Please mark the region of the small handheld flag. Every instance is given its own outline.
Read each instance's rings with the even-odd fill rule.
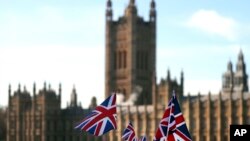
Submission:
[[[146,138],[146,136],[142,136],[139,140],[140,141],[147,141]]]
[[[137,141],[137,139],[135,135],[135,132],[133,126],[131,122],[129,122],[129,124],[126,128],[123,133],[122,138],[123,139],[127,141]]]
[[[102,105],[97,106],[82,122],[75,127],[75,129],[79,129],[87,132],[91,134],[96,136],[100,136],[108,132],[117,128],[116,121],[116,94],[112,94],[112,95],[108,97],[105,101],[100,104]]]
[[[154,141],[159,141],[163,140],[172,141],[192,141],[190,134],[188,130],[183,116],[177,99],[174,93],[173,96],[170,101],[162,119],[159,125],[158,129],[154,138]]]

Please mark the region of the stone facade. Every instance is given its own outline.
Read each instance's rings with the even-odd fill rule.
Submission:
[[[61,85],[59,85],[58,95],[50,86],[47,88],[45,83],[43,89],[36,91],[36,85],[34,84],[33,88],[33,92],[32,97],[25,87],[21,91],[20,84],[16,91],[12,94],[10,85],[9,88],[9,103],[7,113],[7,141],[76,141],[89,140],[97,141],[102,139],[100,138],[95,138],[86,134],[75,130],[74,127],[87,113],[89,113],[92,108],[88,109],[83,109],[77,102],[77,96],[75,88],[72,90],[70,102],[65,109],[61,109]],[[96,105],[96,103],[92,103],[91,105]]]
[[[110,0],[108,0],[106,14],[106,71],[106,97],[113,91],[117,91],[124,94],[125,102],[133,91],[126,89],[139,85],[149,93],[141,93],[138,100],[152,98],[152,100],[146,102],[142,105],[135,103],[131,105],[124,106],[120,105],[118,109],[118,129],[109,133],[109,141],[121,141],[122,132],[130,121],[133,123],[137,136],[146,135],[149,140],[153,140],[154,135],[173,90],[175,90],[182,109],[182,112],[184,116],[191,135],[194,141],[229,141],[229,128],[230,124],[250,124],[250,95],[248,91],[248,77],[246,73],[246,66],[244,62],[244,57],[241,50],[239,54],[235,73],[231,62],[228,63],[228,67],[222,78],[222,92],[215,94],[188,94],[188,96],[183,96],[184,75],[182,71],[179,81],[171,79],[170,71],[167,71],[167,77],[161,80],[159,84],[156,84],[155,66],[156,62],[155,54],[156,46],[156,10],[154,0],[151,0],[149,16],[149,21],[145,22],[142,18],[137,15],[137,9],[134,3],[134,0],[130,0],[124,15],[115,22],[112,18],[112,5]],[[150,61],[148,70],[141,70],[135,67],[142,63],[137,53],[141,49],[146,52],[150,52],[147,57]],[[117,70],[114,66],[119,66],[119,60],[116,53],[122,50],[130,54],[126,56],[125,61],[127,68]],[[139,83],[143,80],[146,85]],[[126,37],[122,41],[120,37]],[[118,76],[125,76],[121,78]],[[139,75],[141,77],[135,77]],[[123,89],[125,87],[125,93]]]
[[[152,92],[152,76],[155,72],[156,62],[155,64],[156,44],[156,14],[155,7],[154,3],[152,3],[150,15],[150,20],[146,21],[141,17],[137,16],[137,9],[133,1],[131,1],[125,10],[125,14],[122,18],[121,16],[117,21],[113,21],[112,16],[112,4],[110,0],[107,2],[106,17],[106,69],[105,73],[106,79],[105,78],[106,92],[105,90],[106,97],[110,95],[110,92],[115,90],[124,94],[126,100],[130,97],[130,95],[134,90],[136,86],[140,86],[142,89],[142,96],[135,102],[140,105],[145,104],[152,104],[152,98],[150,93]]]
[[[106,41],[105,88],[105,97],[109,96],[114,91],[122,93],[125,98],[124,102],[129,99],[137,86],[141,87],[142,91],[136,101],[130,105],[118,105],[117,121],[118,129],[110,132],[106,135],[101,137],[94,137],[85,133],[79,134],[79,132],[74,130],[74,126],[79,121],[92,109],[96,106],[96,98],[93,99],[89,109],[83,109],[77,102],[76,90],[73,89],[69,105],[65,109],[61,109],[61,85],[57,93],[45,84],[43,89],[36,91],[36,86],[34,85],[32,96],[25,88],[22,91],[20,87],[12,94],[11,87],[9,87],[9,104],[7,110],[7,141],[111,141],[121,141],[122,132],[130,120],[133,123],[137,136],[147,135],[148,140],[153,140],[154,135],[173,90],[175,90],[185,118],[188,127],[194,141],[229,141],[229,124],[250,124],[250,95],[248,89],[248,78],[242,50],[239,54],[235,73],[233,70],[233,65],[229,61],[227,69],[222,78],[222,91],[217,94],[188,94],[188,96],[183,96],[184,77],[184,73],[180,72],[180,80],[172,79],[169,71],[167,71],[167,76],[161,80],[158,85],[156,81],[156,5],[154,0],[150,2],[149,21],[146,21],[141,17],[137,15],[137,8],[134,0],[130,0],[124,15],[115,22],[113,19],[112,1],[108,0],[106,12]]]

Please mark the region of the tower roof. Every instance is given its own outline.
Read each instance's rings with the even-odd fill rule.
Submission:
[[[70,106],[72,107],[76,107],[77,105],[77,96],[76,92],[75,85],[74,85],[72,90],[70,102]]]
[[[232,71],[233,70],[232,65],[232,63],[230,59],[227,66],[228,71]]]
[[[242,60],[243,62],[244,56],[242,50],[240,48],[240,51],[238,55],[238,61]]]

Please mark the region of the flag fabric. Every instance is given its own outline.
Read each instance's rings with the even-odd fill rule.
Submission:
[[[128,126],[126,128],[123,133],[122,138],[123,139],[127,141],[137,141],[137,139],[135,135],[135,132],[133,126],[131,122],[129,122]]]
[[[161,121],[155,136],[154,140],[157,141],[165,140],[170,141],[192,141],[190,134],[188,130],[183,116],[177,99],[174,93],[173,96],[170,101],[168,105],[168,107],[165,112],[162,120]]]
[[[170,125],[167,140],[170,141],[192,141],[190,134],[186,125],[186,123],[182,113],[177,99],[174,93],[173,96],[172,100],[173,106],[171,114],[171,116],[173,112],[173,118],[172,120],[172,115],[170,119]]]
[[[171,98],[166,109],[160,122],[154,138],[153,140],[155,141],[159,141],[163,138],[167,136],[168,128],[168,124],[171,110],[172,106],[170,105],[174,104],[172,102],[172,98]]]
[[[116,110],[116,94],[113,94],[110,96],[98,106],[79,124],[75,127],[75,129],[79,129],[87,132],[91,134],[96,136],[100,136],[108,132],[117,128],[116,119],[117,115]]]
[[[147,141],[146,136],[142,136],[139,140],[140,141]]]

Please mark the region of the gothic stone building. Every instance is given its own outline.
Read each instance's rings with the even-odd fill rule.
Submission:
[[[117,109],[118,129],[110,132],[105,136],[101,137],[94,137],[85,133],[79,134],[79,132],[74,130],[74,125],[84,117],[89,111],[89,109],[83,109],[77,103],[77,96],[74,88],[71,97],[71,101],[69,106],[65,109],[61,109],[61,87],[59,87],[58,94],[49,87],[48,90],[45,85],[37,94],[35,84],[32,95],[25,89],[21,91],[20,87],[12,95],[11,88],[9,88],[9,102],[7,116],[7,141],[97,141],[101,140],[108,141],[121,141],[122,132],[130,120],[134,125],[137,136],[146,135],[149,140],[153,139],[158,124],[161,119],[173,90],[175,90],[179,101],[188,127],[194,141],[229,141],[229,124],[250,124],[250,94],[248,90],[248,78],[244,61],[243,53],[240,51],[235,73],[233,70],[233,66],[231,62],[228,63],[227,71],[223,74],[222,89],[218,94],[202,94],[183,96],[184,75],[181,71],[179,83],[174,79],[171,78],[170,71],[167,71],[167,76],[161,80],[159,84],[156,83],[156,23],[157,19],[156,12],[156,5],[154,0],[150,2],[149,20],[145,21],[142,17],[138,16],[135,0],[130,0],[128,5],[125,10],[125,14],[116,21],[113,18],[112,1],[108,0],[106,12],[106,42],[105,47],[106,53],[105,76],[105,97],[109,96],[113,91],[117,91],[125,97],[124,101],[129,100],[136,87],[140,86],[142,90],[135,102],[131,105],[119,105]],[[93,100],[91,108],[95,107],[96,100]]]
[[[153,140],[154,135],[173,90],[175,90],[179,101],[181,105],[183,114],[186,120],[187,125],[192,136],[193,141],[229,141],[229,124],[250,124],[250,94],[248,91],[248,77],[246,73],[246,68],[242,51],[240,51],[236,68],[236,72],[233,71],[232,63],[229,62],[227,70],[225,74],[223,74],[222,91],[217,94],[188,94],[188,96],[183,96],[184,74],[181,72],[179,83],[171,78],[169,70],[166,78],[162,79],[159,84],[156,84],[156,18],[156,5],[154,0],[150,2],[149,21],[145,21],[142,17],[138,16],[135,0],[130,0],[128,5],[125,10],[124,15],[117,20],[113,20],[112,2],[109,0],[107,1],[106,18],[106,55],[105,88],[106,86],[105,97],[109,96],[112,91],[117,91],[123,94],[125,98],[124,101],[128,100],[136,86],[140,86],[143,90],[134,104],[125,106],[120,105],[118,108],[118,129],[109,133],[108,138],[109,141],[121,141],[122,132],[130,120],[134,125],[137,136],[147,135],[148,140]]]
[[[80,132],[75,130],[74,127],[90,110],[96,106],[96,100],[94,97],[89,109],[83,109],[77,102],[77,96],[75,88],[72,90],[70,102],[65,109],[61,109],[61,85],[59,85],[58,95],[49,85],[48,89],[45,82],[43,90],[36,91],[36,86],[34,83],[32,98],[30,93],[25,88],[21,91],[20,84],[16,91],[12,94],[10,85],[9,88],[9,97],[7,117],[7,141],[84,141],[91,141],[89,140],[97,141],[101,138],[95,138],[84,133],[80,134]]]

